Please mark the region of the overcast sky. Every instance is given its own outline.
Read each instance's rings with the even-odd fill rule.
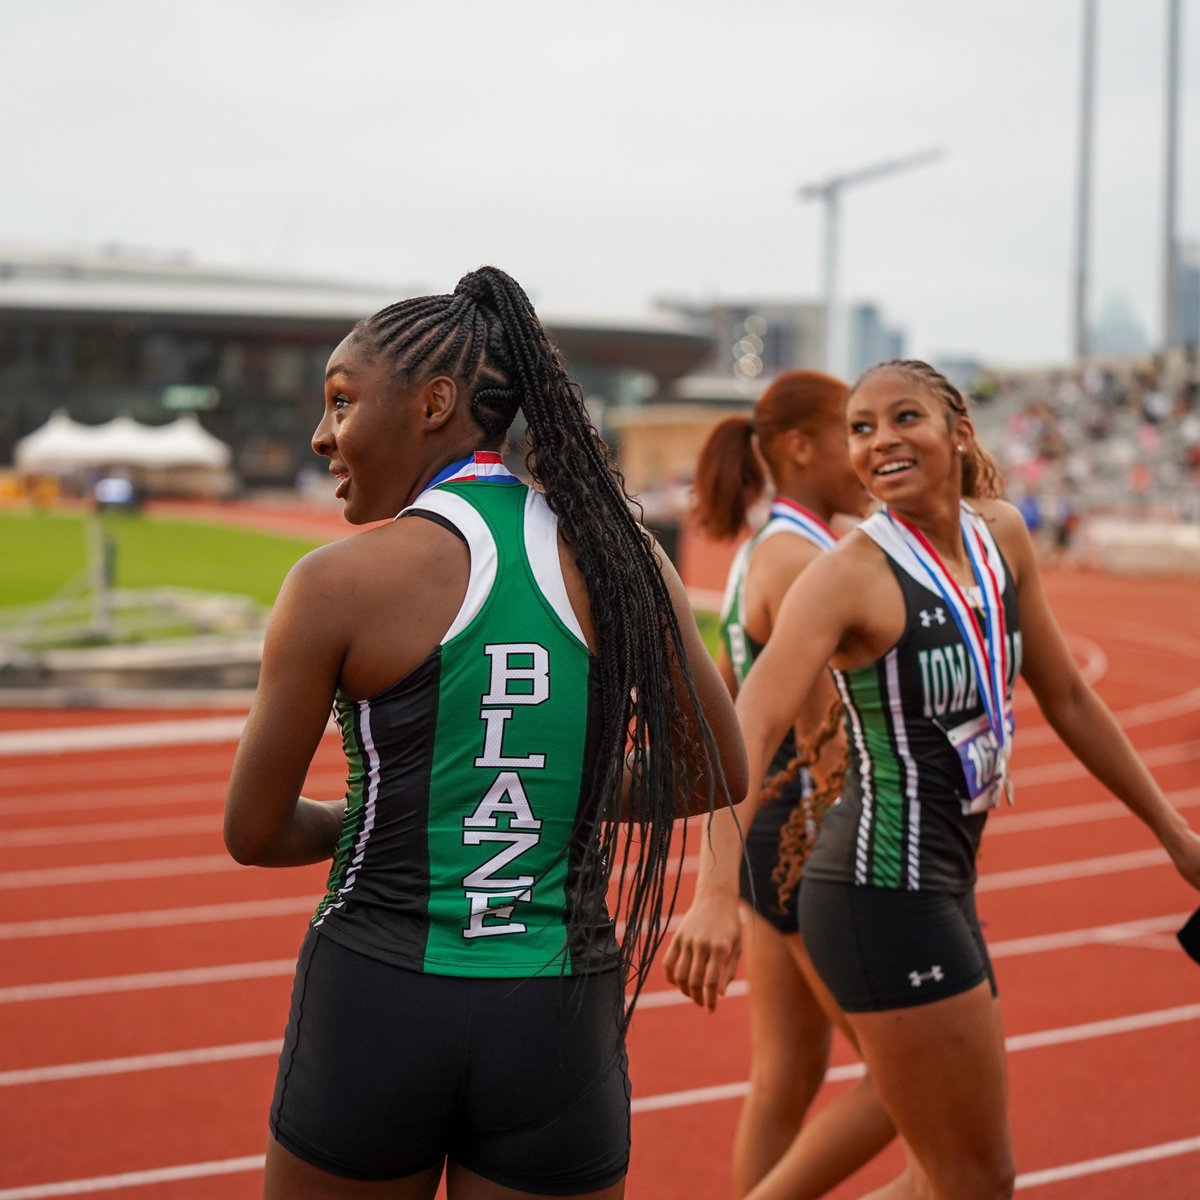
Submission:
[[[419,0],[36,0],[0,0],[1,240],[76,247],[115,241],[220,263],[279,268],[446,292],[462,272],[487,261],[511,271],[546,311],[644,313],[657,298],[817,297],[821,288],[821,206],[796,198],[801,183],[933,147],[943,159],[844,193],[842,295],[879,302],[919,355],[976,353],[1003,365],[1060,361],[1069,351],[1082,0]],[[1153,339],[1159,332],[1166,0],[1099,0],[1092,306],[1121,295]],[[1200,10],[1185,0],[1179,219],[1182,236],[1200,238]]]

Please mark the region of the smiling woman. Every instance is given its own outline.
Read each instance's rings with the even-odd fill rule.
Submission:
[[[996,471],[978,444],[962,397],[944,377],[922,361],[898,360],[873,367],[854,385],[847,406],[850,458],[861,481],[884,507],[805,569],[782,603],[770,639],[738,693],[737,705],[754,781],[744,807],[752,815],[759,805],[758,779],[827,663],[844,705],[850,764],[840,802],[830,810],[806,863],[799,895],[799,928],[815,968],[849,1021],[875,1087],[910,1152],[906,1175],[879,1194],[894,1200],[919,1197],[995,1200],[1012,1196],[1014,1173],[1006,1108],[1005,1064],[994,975],[974,907],[975,859],[989,810],[1011,794],[1012,685],[1021,672],[1051,725],[1086,767],[1154,832],[1185,879],[1200,888],[1200,839],[1171,807],[1108,710],[1082,677],[1045,601],[1030,540],[1019,511],[999,499]],[[785,1159],[750,1195],[755,1200],[797,1195],[780,1182],[798,1165]]]
[[[444,1170],[450,1198],[472,1200],[568,1195],[610,1200],[622,1194],[629,1153],[629,1091],[624,1058],[625,984],[638,989],[665,928],[674,820],[741,797],[746,767],[731,701],[703,645],[676,571],[634,517],[616,471],[523,290],[506,274],[488,266],[463,277],[454,293],[396,303],[355,327],[331,356],[313,450],[327,459],[350,523],[400,518],[308,554],[286,577],[268,629],[259,692],[235,761],[226,810],[226,844],[240,862],[270,866],[334,860],[301,955],[271,1117],[266,1196],[432,1198]],[[299,794],[332,703],[341,727],[350,780],[345,800],[321,804]],[[529,487],[508,472],[500,452],[518,409],[528,428]],[[627,932],[620,939],[605,898],[615,863],[616,902]]]

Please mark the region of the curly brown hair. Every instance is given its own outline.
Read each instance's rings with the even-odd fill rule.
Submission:
[[[820,830],[824,815],[840,796],[848,764],[844,750],[823,781],[794,808],[781,829],[777,861],[771,880],[777,885],[779,909],[786,911],[800,879],[805,861]],[[776,800],[797,777],[801,769],[816,764],[825,746],[839,733],[844,709],[840,698],[835,696],[822,720],[809,739],[797,742],[796,755],[785,767],[764,782],[761,794],[763,804]]]

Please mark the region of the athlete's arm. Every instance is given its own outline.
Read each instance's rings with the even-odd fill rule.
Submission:
[[[738,803],[745,794],[748,781],[746,757],[731,695],[701,637],[684,585],[666,554],[658,546],[657,551],[663,575],[680,629],[685,653],[700,706],[700,714],[692,714],[689,742],[699,744],[699,715],[703,716],[712,733],[718,756],[716,767],[724,782],[719,778],[713,795],[702,784],[691,795],[677,799],[677,816],[682,817],[708,812],[710,804],[725,805]],[[676,696],[686,696],[678,664],[672,663]]]
[[[737,811],[718,811],[710,819],[707,837],[701,845],[695,900],[675,933],[664,960],[667,979],[698,1004],[712,1011],[734,975],[741,947],[741,926],[738,908],[742,830],[749,827],[758,806],[761,779],[774,752],[802,707],[820,674],[858,614],[848,597],[863,595],[861,556],[831,551],[808,567],[788,591],[767,645],[750,670],[737,696],[736,709],[746,744],[750,773],[748,795]]]
[[[1018,511],[1007,504],[994,503],[987,508],[996,537],[1017,580],[1023,652],[1022,672],[1049,724],[1086,768],[1154,832],[1182,875],[1193,887],[1200,888],[1200,838],[1167,800],[1105,703],[1082,677],[1047,602],[1041,584],[1032,541]]]
[[[224,829],[226,847],[237,861],[247,865],[274,866],[302,865],[330,858],[336,847],[346,800],[318,801],[301,796],[304,779],[328,720],[345,647],[336,575],[327,547],[300,560],[284,581],[268,622],[257,693],[235,756],[227,795]]]
[[[736,697],[738,689],[738,682],[726,647],[723,642],[718,648],[716,663],[717,670],[731,697]]]

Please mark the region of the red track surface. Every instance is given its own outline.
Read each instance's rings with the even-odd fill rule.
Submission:
[[[257,1196],[276,1041],[284,1025],[293,959],[323,878],[320,868],[278,872],[239,868],[223,855],[219,819],[233,742],[196,742],[102,750],[66,750],[73,728],[229,718],[205,713],[0,713],[0,780],[0,1129],[0,1200],[103,1193],[146,1200]],[[1198,900],[1165,862],[1148,833],[1078,769],[1024,696],[1019,707],[1016,808],[996,814],[984,842],[979,906],[995,955],[1010,1046],[1011,1110],[1021,1187],[1049,1200],[1193,1200],[1200,1195],[1200,969],[1183,956],[1172,934]],[[1194,816],[1200,800],[1200,583],[1061,573],[1048,576],[1048,591],[1076,653],[1174,800]],[[747,1004],[735,994],[712,1016],[680,1002],[656,971],[634,1025],[631,1052],[636,1112],[630,1198],[714,1200],[728,1196],[731,1138],[747,1067]],[[309,783],[312,795],[338,795],[342,768],[336,742],[326,739]],[[833,1194],[839,1200],[859,1195],[896,1171],[894,1150]],[[56,730],[49,750],[30,741],[49,726]],[[845,1046],[836,1047],[835,1066],[853,1064]]]

